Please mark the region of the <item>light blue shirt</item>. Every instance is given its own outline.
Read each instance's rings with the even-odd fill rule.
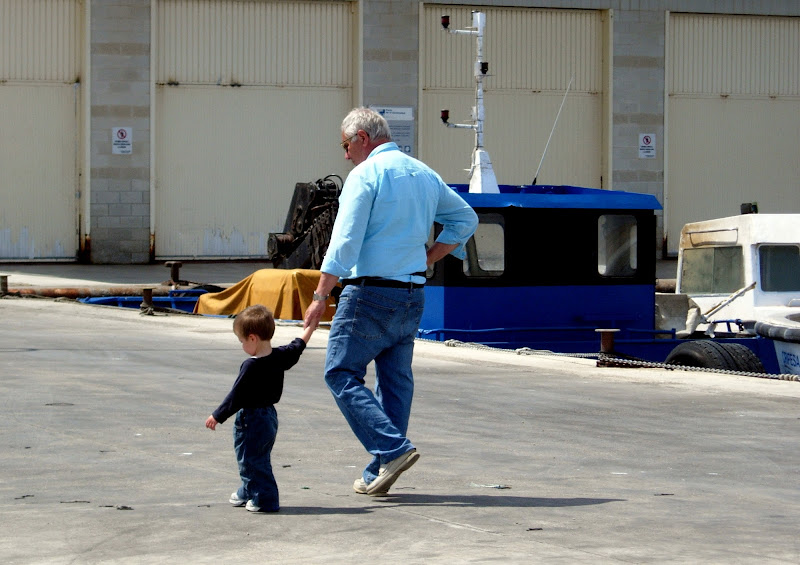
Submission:
[[[428,166],[402,152],[393,141],[377,146],[365,160],[351,171],[344,184],[339,200],[339,208],[328,249],[320,271],[343,278],[353,278],[367,276],[423,283],[424,277],[410,275],[426,271],[426,247],[434,221],[442,224],[443,230],[436,239],[440,243],[459,245],[452,253],[459,258],[465,257],[465,244],[476,229],[478,221],[475,211]]]

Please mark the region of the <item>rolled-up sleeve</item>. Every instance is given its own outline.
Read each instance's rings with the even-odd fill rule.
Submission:
[[[349,277],[359,257],[368,225],[375,192],[369,188],[369,184],[354,171],[348,178],[339,197],[339,209],[330,240],[330,244],[320,269],[323,272],[342,278]]]
[[[437,242],[450,245],[457,243],[458,247],[450,253],[461,260],[466,256],[465,246],[470,237],[474,234],[478,224],[478,217],[474,210],[451,188],[443,183],[440,192],[440,196],[435,217],[435,221],[444,227],[436,240]]]

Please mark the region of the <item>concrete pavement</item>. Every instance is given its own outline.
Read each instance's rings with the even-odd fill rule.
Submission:
[[[0,395],[4,415],[0,440],[0,561],[4,563],[357,563],[800,563],[800,383],[680,371],[604,368],[587,359],[527,356],[418,342],[415,359],[416,397],[409,434],[423,456],[384,497],[357,496],[350,487],[368,458],[343,420],[321,378],[327,331],[317,331],[299,365],[288,372],[273,463],[281,493],[281,513],[256,516],[226,502],[238,483],[229,422],[212,432],[202,427],[206,417],[227,393],[244,355],[232,333],[230,319],[177,315],[141,316],[137,311],[52,300],[6,297],[0,300]],[[283,344],[299,333],[298,327],[281,325],[274,342]]]

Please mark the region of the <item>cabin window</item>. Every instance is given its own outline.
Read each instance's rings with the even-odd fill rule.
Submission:
[[[730,294],[744,287],[743,256],[742,248],[738,246],[729,247],[713,247],[687,248],[682,251],[681,284],[680,292],[691,294]]]
[[[490,213],[486,214],[478,214],[479,223],[475,233],[470,239],[466,246],[467,255],[463,261],[463,273],[469,277],[497,277],[503,274],[505,267],[505,233],[503,216],[499,214]]]
[[[601,215],[598,219],[598,271],[600,275],[607,277],[627,277],[635,275],[637,268],[637,225],[636,218],[631,215],[612,215]]]
[[[800,291],[800,247],[793,245],[761,245],[759,249],[759,255],[761,286],[762,290],[772,292],[795,292]]]

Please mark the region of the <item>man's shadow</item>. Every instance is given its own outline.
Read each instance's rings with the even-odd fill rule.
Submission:
[[[527,497],[508,495],[438,495],[395,492],[382,497],[372,497],[377,500],[405,505],[422,506],[457,507],[478,507],[482,508],[495,507],[564,507],[594,505],[623,501],[625,499],[582,498],[567,498]]]
[[[281,507],[281,514],[313,515],[318,514],[364,514],[373,512],[383,507],[431,507],[476,508],[516,507],[525,508],[560,507],[573,507],[604,504],[612,502],[621,502],[626,499],[592,498],[565,498],[529,497],[498,495],[442,495],[407,493],[397,492],[378,497],[371,497],[361,496],[376,504],[359,508],[347,507]]]

